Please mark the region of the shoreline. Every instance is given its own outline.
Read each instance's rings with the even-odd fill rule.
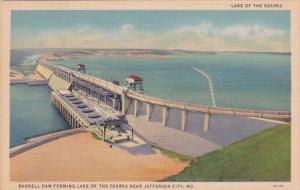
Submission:
[[[15,71],[11,69],[10,72],[10,84],[19,84],[36,85],[44,85],[48,84],[48,80],[47,80],[41,75],[37,72],[35,71],[34,70],[32,74],[26,76],[22,73]]]
[[[10,50],[14,51],[18,51],[22,52],[31,51],[35,51],[37,50],[49,52],[47,51],[58,51],[64,50],[71,51],[97,51],[95,50],[104,51],[126,51],[130,50],[139,51],[146,51],[144,50],[151,51],[179,51],[183,52],[200,53],[212,53],[210,54],[217,53],[249,53],[258,54],[256,53],[265,54],[276,54],[287,55],[291,55],[291,52],[277,51],[260,51],[262,52],[256,51],[238,51],[240,50],[232,51],[212,51],[214,50],[208,51],[191,50],[187,49],[150,49],[152,48],[144,49],[138,49],[115,48],[28,48],[17,48],[13,49]]]

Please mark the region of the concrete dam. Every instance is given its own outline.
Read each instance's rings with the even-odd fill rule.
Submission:
[[[176,152],[194,157],[216,150],[233,143],[242,140],[267,128],[275,127],[277,123],[287,123],[291,121],[291,113],[284,111],[261,111],[246,109],[240,109],[206,106],[164,99],[146,95],[134,88],[130,88],[119,85],[113,81],[107,81],[78,71],[72,70],[63,66],[48,64],[46,61],[38,60],[36,71],[48,81],[48,85],[52,89],[51,96],[51,101],[70,126],[74,129],[79,128],[93,132],[111,143],[115,143],[131,139],[133,131],[148,142]],[[118,126],[118,130],[110,130],[112,126]],[[138,80],[137,76],[131,76],[132,80]]]

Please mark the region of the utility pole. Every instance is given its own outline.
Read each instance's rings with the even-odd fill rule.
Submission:
[[[105,141],[106,133],[106,126],[104,126],[104,130],[103,141]]]

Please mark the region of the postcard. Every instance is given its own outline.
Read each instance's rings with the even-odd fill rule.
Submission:
[[[128,190],[153,189],[277,189],[296,190],[300,188],[299,145],[300,71],[299,58],[300,2],[294,1],[128,1],[1,1],[1,87],[1,145],[0,190],[38,189],[45,190],[60,189],[89,190],[112,189]]]

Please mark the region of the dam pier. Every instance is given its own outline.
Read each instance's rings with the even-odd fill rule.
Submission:
[[[278,123],[291,121],[291,113],[284,111],[262,111],[246,109],[239,109],[219,107],[213,107],[176,101],[149,96],[143,93],[143,79],[135,75],[131,75],[127,77],[128,86],[120,86],[117,81],[108,81],[92,76],[85,74],[85,67],[82,63],[78,65],[78,70],[76,71],[63,66],[50,64],[42,60],[38,60],[36,71],[48,81],[48,84],[51,89],[51,101],[56,108],[69,125],[71,129],[81,128],[94,133],[107,142],[114,143],[131,140],[134,132],[146,139],[149,143],[158,145],[176,152],[194,157],[199,156],[243,139],[265,129],[273,127]]]

